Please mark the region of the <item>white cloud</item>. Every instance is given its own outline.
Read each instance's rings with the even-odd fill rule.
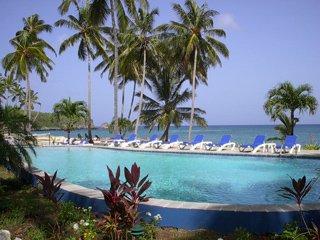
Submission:
[[[217,16],[217,26],[222,28],[235,30],[239,30],[240,28],[239,24],[236,21],[233,15],[229,13],[224,13]]]

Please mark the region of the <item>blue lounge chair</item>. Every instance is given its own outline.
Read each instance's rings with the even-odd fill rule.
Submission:
[[[263,149],[264,152],[266,147],[265,142],[265,136],[263,135],[257,135],[253,143],[254,144],[244,144],[239,147],[239,150],[242,152],[247,150],[248,151],[253,151],[251,152],[255,153],[261,149]]]
[[[179,140],[179,135],[175,134],[173,136],[172,134],[168,142],[163,142],[161,141],[154,145],[157,148],[161,148],[159,147],[166,149],[168,149],[177,145],[178,146],[181,142]]]
[[[121,144],[122,147],[134,146],[132,145],[137,144],[141,141],[137,139],[137,135],[133,133],[132,135],[131,133],[126,141],[122,141]]]
[[[221,151],[228,148],[231,148],[232,152],[236,146],[236,144],[235,142],[231,142],[231,135],[223,135],[221,138],[220,142],[216,144],[211,143],[213,142],[206,143],[206,149],[209,150],[215,149],[220,152]]]
[[[203,144],[204,136],[202,135],[196,135],[193,141],[191,142],[183,142],[179,144],[179,148],[181,149],[185,149],[188,146],[190,146],[190,150],[194,150],[199,147],[201,149]]]
[[[122,135],[120,134],[116,134],[118,135],[114,135],[111,139],[107,140],[106,139],[105,145],[111,145],[111,144],[115,146],[115,145],[119,145],[120,143],[121,142],[125,140],[122,139]]]
[[[301,148],[301,145],[296,143],[297,139],[297,136],[293,135],[287,135],[285,139],[283,144],[282,145],[278,144],[275,147],[275,149],[281,153],[283,153],[290,152],[288,153],[293,154],[296,149],[296,153],[300,152]]]
[[[157,134],[153,134],[149,139],[149,141],[143,141],[139,143],[141,144],[138,144],[138,147],[143,148],[152,147],[153,145],[154,144],[158,142],[159,142],[158,137],[158,135]]]

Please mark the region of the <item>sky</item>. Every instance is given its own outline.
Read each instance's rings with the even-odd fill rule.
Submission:
[[[320,33],[319,29],[320,17],[320,0],[270,0],[266,1],[248,0],[206,0],[211,9],[217,10],[220,14],[216,19],[216,27],[224,29],[227,33],[227,37],[221,40],[226,44],[230,52],[230,59],[223,59],[221,67],[211,68],[208,73],[209,86],[201,85],[197,88],[196,106],[204,109],[207,113],[205,117],[208,123],[214,125],[230,125],[273,124],[264,112],[262,107],[269,89],[284,81],[290,81],[295,85],[308,83],[313,86],[315,96],[320,100]],[[52,106],[63,98],[71,97],[72,100],[86,100],[87,92],[86,87],[87,71],[87,64],[77,59],[76,47],[69,49],[61,55],[51,56],[55,64],[46,83],[41,83],[38,77],[33,75],[31,79],[31,86],[38,94],[41,104],[40,111],[52,111]],[[8,40],[13,37],[16,31],[23,27],[22,18],[37,13],[48,23],[52,24],[61,17],[56,9],[61,2],[57,0],[0,0],[1,4],[0,13],[0,59],[12,50]],[[112,119],[113,113],[113,89],[106,74],[101,78],[100,73],[96,72],[93,75],[93,120],[97,126]],[[159,9],[159,15],[156,19],[156,25],[176,20],[176,16],[171,7],[173,2],[184,4],[182,0],[150,0],[151,7]],[[48,41],[57,50],[63,40],[72,34],[71,29],[55,28],[51,34],[43,34],[41,37]],[[312,117],[305,114],[300,117],[300,123],[309,124],[319,124],[320,110]],[[128,85],[126,89],[126,115],[129,108],[132,90],[132,86]]]

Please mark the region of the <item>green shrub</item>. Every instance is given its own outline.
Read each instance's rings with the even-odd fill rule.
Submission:
[[[27,237],[33,240],[44,240],[46,239],[45,234],[41,229],[37,228],[31,228],[27,230]]]
[[[306,150],[320,150],[320,145],[316,144],[306,144],[308,145],[304,145],[303,149]]]
[[[301,230],[296,222],[288,224],[286,224],[283,231],[280,235],[276,235],[276,238],[279,238],[285,240],[307,240],[306,233]]]
[[[0,229],[8,229],[6,228],[17,226],[23,223],[24,221],[24,211],[18,208],[14,209],[12,211],[5,214],[2,214],[0,220]]]
[[[66,225],[67,224],[71,224],[80,221],[83,217],[83,212],[76,207],[72,202],[61,202],[59,206],[60,210],[58,215],[58,219],[59,223]]]
[[[250,234],[246,229],[242,228],[236,228],[233,235],[234,237],[234,239],[239,240],[251,240],[252,238],[251,232]]]
[[[139,240],[156,240],[156,236],[157,228],[154,224],[146,223],[144,224],[143,225],[144,229],[144,233],[143,236],[139,237]]]

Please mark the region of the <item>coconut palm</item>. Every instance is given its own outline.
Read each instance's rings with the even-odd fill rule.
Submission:
[[[28,132],[27,126],[31,123],[26,116],[18,107],[6,106],[4,107],[0,104],[0,165],[1,165],[12,171],[16,174],[19,174],[25,163],[30,167],[32,161],[29,153],[28,149],[35,155],[34,147],[36,141],[29,130]]]
[[[66,99],[63,99],[58,103],[54,105],[53,110],[54,114],[59,121],[64,131],[68,132],[67,133],[68,143],[70,139],[70,135],[71,131],[76,129],[80,124],[83,120],[87,120],[88,110],[84,102],[82,101],[78,101],[72,102],[70,98]]]
[[[33,71],[40,76],[41,81],[46,82],[48,75],[48,70],[51,70],[53,62],[47,55],[45,51],[47,47],[47,43],[39,39],[36,40],[27,38],[28,39],[15,39],[11,40],[11,44],[14,48],[14,52],[9,53],[4,57],[2,61],[2,65],[6,72],[10,72],[17,79],[22,79],[26,81],[26,93],[28,101],[27,107],[28,117],[31,121],[31,100],[29,96],[31,91],[29,75]]]
[[[78,18],[70,14],[67,19],[61,19],[56,22],[54,26],[61,27],[66,27],[76,31],[75,33],[62,42],[59,50],[59,54],[63,53],[66,49],[78,43],[79,43],[78,50],[78,55],[79,59],[83,61],[87,60],[88,69],[87,86],[88,94],[87,98],[88,104],[88,121],[87,119],[88,126],[88,130],[89,142],[93,143],[91,130],[92,126],[91,115],[91,93],[91,62],[95,55],[95,51],[103,49],[104,43],[102,33],[103,27],[93,24],[89,17],[89,10],[88,6],[80,9]]]
[[[307,112],[311,115],[315,114],[318,104],[317,100],[312,94],[313,90],[311,85],[307,84],[303,84],[296,87],[290,82],[284,82],[275,87],[268,92],[267,100],[264,105],[264,109],[267,115],[269,115],[273,121],[278,119],[283,123],[286,129],[285,132],[288,135],[294,135],[294,128],[297,122],[299,122],[299,118],[297,118],[295,114],[297,111],[301,114],[302,113]]]
[[[23,108],[27,106],[28,105],[26,93],[24,90],[24,88],[20,88],[23,90],[19,93],[15,93],[17,94],[12,98],[13,101],[17,100],[20,108]],[[41,106],[41,103],[39,101],[38,92],[34,92],[32,89],[29,93],[29,95],[31,106],[31,110],[34,111],[35,109],[35,105]],[[34,118],[33,121],[35,120]]]
[[[131,114],[135,95],[136,87],[137,83],[140,84],[141,80],[141,75],[140,73],[142,68],[138,61],[133,61],[129,62],[125,61],[125,57],[121,57],[119,60],[119,68],[118,70],[121,76],[121,80],[118,85],[119,89],[122,89],[121,114],[121,118],[124,118],[124,104],[125,90],[126,86],[129,82],[133,82],[134,84],[128,119],[130,119]],[[115,64],[115,60],[114,49],[115,47],[112,41],[108,41],[106,44],[106,49],[104,54],[108,56],[106,60],[103,56],[101,62],[97,65],[95,69],[96,71],[101,70],[101,76],[108,71],[109,73],[109,78],[111,82],[113,81],[115,72],[114,69]],[[118,37],[120,44],[119,52],[120,56],[126,48],[126,44],[125,39],[126,35],[125,33],[130,30],[127,28],[121,28]],[[111,28],[105,27],[107,35],[112,34]],[[150,90],[150,84],[145,80],[145,84]],[[113,119],[114,126],[116,125],[116,121]],[[121,127],[119,122],[119,133]],[[116,131],[116,127],[114,127],[114,131]]]
[[[193,121],[195,98],[196,79],[198,75],[199,80],[206,81],[207,68],[210,66],[221,65],[221,61],[220,56],[227,57],[229,56],[229,52],[225,44],[217,40],[216,37],[225,37],[226,35],[223,30],[214,28],[214,17],[219,13],[216,11],[208,9],[207,3],[199,6],[195,0],[186,0],[184,4],[185,9],[179,4],[173,4],[173,9],[178,16],[180,22],[173,21],[169,24],[162,25],[161,29],[168,31],[172,34],[171,41],[176,47],[181,49],[180,54],[180,59],[184,66],[186,73],[186,75],[190,77],[192,86],[192,107],[190,119],[189,136],[190,141]]]
[[[113,69],[114,73],[113,75],[114,97],[114,114],[113,119],[115,132],[119,132],[118,119],[118,95],[119,73],[119,53],[120,43],[118,38],[121,31],[121,29],[126,29],[129,23],[128,13],[131,16],[137,16],[137,9],[135,0],[93,0],[91,7],[91,17],[93,21],[97,24],[101,24],[105,22],[109,15],[111,15],[111,19],[112,27],[110,32],[112,36],[111,39],[113,43],[114,63]],[[147,8],[149,5],[147,0],[139,0],[138,2],[140,7]]]
[[[141,120],[151,131],[156,125],[158,129],[165,130],[161,138],[166,141],[168,140],[170,125],[172,124],[177,127],[180,127],[183,122],[190,120],[191,108],[181,106],[190,100],[192,94],[188,89],[182,90],[183,80],[181,74],[173,67],[166,66],[159,69],[152,74],[150,74],[154,98],[150,96],[143,95],[144,102],[141,114]],[[195,107],[194,121],[200,126],[207,126],[205,119],[201,115],[205,114],[205,111]]]
[[[35,14],[23,19],[24,25],[23,29],[17,32],[15,37],[10,41],[11,45],[15,48],[16,51],[7,55],[3,60],[3,66],[6,70],[6,72],[10,71],[11,73],[15,75],[15,78],[21,78],[26,80],[27,86],[26,91],[27,113],[30,121],[31,119],[31,88],[29,78],[29,73],[34,70],[40,77],[43,82],[47,81],[48,73],[48,69],[51,70],[53,62],[51,60],[46,54],[45,50],[48,49],[52,51],[55,55],[55,51],[51,45],[44,40],[38,37],[39,34],[45,32],[51,32],[52,28],[51,25],[47,24],[39,18],[39,15]]]
[[[1,104],[3,100],[8,100],[9,97],[12,103],[13,101],[13,103],[17,102],[15,101],[20,99],[20,96],[26,96],[26,92],[25,90],[19,83],[16,79],[13,78],[13,75],[3,76],[0,73],[0,104]],[[27,104],[27,100],[26,97],[24,101],[26,107]]]
[[[47,24],[41,19],[40,18],[38,14],[35,14],[23,19],[24,26],[22,30],[18,31],[13,39],[31,39],[35,41],[41,40],[45,44],[46,48],[50,49],[54,54],[56,52],[55,51],[53,47],[47,42],[40,38],[39,39],[39,34],[44,33],[44,32],[51,33],[52,31],[52,26],[48,24]]]
[[[142,75],[140,95],[139,103],[137,112],[137,116],[135,128],[135,132],[137,135],[138,130],[143,101],[144,88],[145,84],[146,75],[147,59],[150,66],[154,60],[157,54],[157,43],[158,33],[156,28],[154,28],[155,16],[158,15],[158,9],[154,9],[149,12],[141,8],[140,8],[137,13],[134,17],[130,31],[129,30],[125,37],[126,39],[126,48],[123,52],[120,58],[123,58],[123,64],[127,65],[133,62],[138,62],[142,67]]]
[[[80,12],[80,8],[79,1],[77,0],[62,0],[61,4],[59,5],[58,10],[61,15],[65,15],[69,10],[70,6],[73,5],[75,6],[78,12]]]

